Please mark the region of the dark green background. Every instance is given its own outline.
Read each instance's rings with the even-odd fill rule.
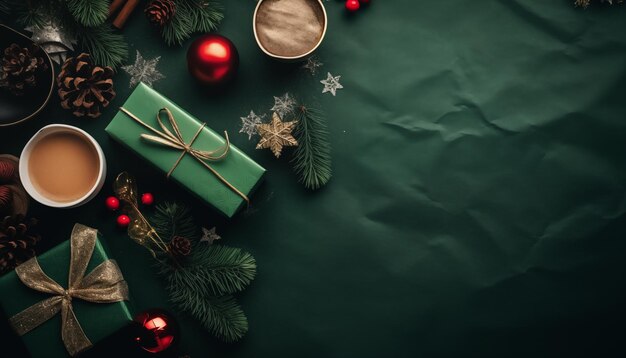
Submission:
[[[249,250],[258,259],[258,278],[239,298],[249,318],[250,332],[239,344],[221,344],[182,315],[182,351],[194,357],[488,357],[625,356],[626,246],[626,7],[595,6],[587,10],[575,9],[570,0],[432,1],[374,1],[368,9],[349,18],[339,1],[325,2],[330,20],[326,40],[317,53],[325,65],[315,78],[292,65],[271,61],[257,48],[252,32],[253,0],[225,0],[225,19],[219,32],[232,39],[239,49],[241,64],[238,81],[227,92],[204,94],[186,72],[185,47],[166,48],[138,10],[124,30],[132,49],[139,49],[146,59],[162,55],[159,67],[167,77],[153,86],[218,131],[229,130],[233,142],[269,170],[265,183],[253,197],[253,210],[227,222],[108,138],[103,129],[130,92],[126,73],[116,75],[117,100],[97,120],[75,119],[59,108],[56,98],[39,118],[23,125],[0,129],[0,151],[18,154],[31,135],[43,125],[56,122],[75,124],[97,137],[106,153],[110,171],[106,187],[95,200],[82,208],[63,211],[33,205],[31,213],[42,219],[43,249],[67,239],[74,221],[100,228],[125,274],[137,309],[168,306],[162,285],[151,269],[149,254],[115,229],[114,216],[106,213],[103,203],[115,174],[124,169],[135,173],[143,191],[152,191],[159,200],[174,197],[194,205],[195,213],[205,227],[217,226],[224,243]],[[238,133],[240,118],[252,109],[263,114],[285,90],[327,111],[333,148],[334,178],[325,189],[311,194],[298,184],[288,162],[289,156],[276,161],[269,151],[254,151],[255,142]],[[340,76],[344,88],[334,97],[320,93],[326,70]]]

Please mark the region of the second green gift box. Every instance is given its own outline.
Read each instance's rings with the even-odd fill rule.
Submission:
[[[265,173],[265,169],[256,163],[240,150],[229,143],[226,136],[221,136],[209,128],[171,101],[144,84],[140,83],[107,127],[106,130],[111,136],[154,165],[197,196],[220,211],[228,217],[232,217],[237,211],[249,201],[248,197],[258,185]]]

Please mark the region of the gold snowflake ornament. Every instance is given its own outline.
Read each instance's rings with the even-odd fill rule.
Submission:
[[[298,121],[282,122],[280,117],[277,113],[273,113],[271,122],[266,124],[258,124],[257,128],[258,134],[262,137],[255,149],[261,149],[270,148],[276,157],[279,158],[283,147],[290,146],[298,146],[297,140],[293,137],[292,132]]]

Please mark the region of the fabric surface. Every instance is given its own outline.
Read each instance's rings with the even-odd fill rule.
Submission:
[[[257,47],[251,27],[255,0],[224,1],[225,19],[219,32],[232,40],[239,49],[241,64],[236,84],[222,93],[205,93],[187,74],[184,48],[166,47],[137,10],[123,31],[131,45],[131,63],[137,48],[146,59],[162,55],[158,67],[167,77],[153,87],[218,132],[228,129],[233,143],[268,170],[265,181],[252,198],[252,210],[227,221],[108,137],[103,130],[130,92],[126,73],[115,75],[117,98],[98,120],[78,120],[60,109],[56,98],[38,119],[0,131],[1,152],[17,154],[36,129],[53,122],[74,124],[88,131],[101,143],[109,163],[108,181],[100,195],[84,207],[62,211],[33,205],[31,213],[43,219],[44,249],[62,241],[76,221],[101,229],[127,280],[135,308],[169,307],[163,285],[154,274],[149,253],[115,229],[115,216],[106,212],[103,202],[118,171],[129,170],[137,176],[141,191],[153,191],[157,201],[174,198],[193,204],[194,213],[205,227],[217,226],[224,243],[249,250],[258,260],[258,277],[239,298],[250,321],[250,332],[239,344],[220,344],[190,319],[181,315],[182,351],[195,357],[572,357],[577,356],[616,357],[626,355],[625,337],[626,169],[626,6],[593,6],[586,10],[576,9],[569,0],[378,1],[353,16],[346,16],[342,1],[324,2],[329,16],[328,33],[317,53],[324,65],[314,77],[294,65],[269,60]],[[250,112],[267,113],[275,97],[287,91],[326,110],[332,139],[334,177],[327,187],[312,194],[299,185],[286,155],[277,161],[269,151],[255,151],[255,143],[239,132],[240,118]],[[343,87],[335,97],[321,92],[327,71],[340,76]]]

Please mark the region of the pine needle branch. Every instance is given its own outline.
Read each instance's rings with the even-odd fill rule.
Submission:
[[[170,23],[164,26],[162,30],[162,35],[167,45],[180,45],[195,32],[209,32],[216,29],[223,17],[222,8],[218,3],[212,0],[179,0],[176,4],[176,14]]]
[[[90,27],[102,25],[106,20],[108,16],[109,0],[66,0],[67,8],[77,22],[83,26]]]
[[[123,63],[128,56],[128,46],[122,35],[114,32],[111,26],[106,24],[95,27],[85,27],[79,26],[76,30],[76,35],[80,46],[90,53],[93,58],[95,63],[102,66],[111,66],[114,70]]]
[[[298,143],[292,162],[294,162],[294,169],[300,178],[300,182],[304,184],[306,188],[314,190],[326,185],[332,176],[332,169],[331,148],[327,126],[322,112],[318,110],[301,106],[297,113],[298,123],[295,132]]]
[[[198,228],[196,225],[188,207],[170,202],[165,202],[156,206],[155,212],[152,216],[150,221],[152,225],[162,239],[167,241],[171,240],[174,236],[182,236],[194,241],[198,235]]]

